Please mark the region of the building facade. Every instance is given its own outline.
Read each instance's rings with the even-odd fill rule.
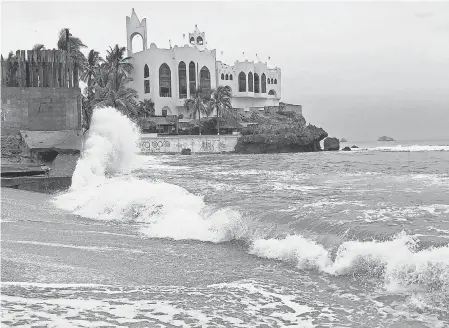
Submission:
[[[205,33],[200,31],[196,25],[193,33],[188,33],[188,39],[184,45],[171,47],[167,49],[158,48],[153,42],[147,48],[147,35],[146,18],[140,21],[133,8],[131,17],[126,17],[127,41],[127,50],[134,68],[131,76],[133,80],[129,85],[138,92],[138,100],[150,99],[155,103],[155,115],[182,115],[188,118],[188,114],[184,106],[184,102],[195,88],[208,89],[214,89],[218,86],[229,86],[232,92],[232,108],[248,109],[261,108],[265,106],[278,106],[281,96],[281,69],[260,61],[236,60],[232,66],[221,61],[217,61],[216,50],[207,48]],[[133,52],[132,41],[137,35],[141,36],[143,44],[142,51]]]

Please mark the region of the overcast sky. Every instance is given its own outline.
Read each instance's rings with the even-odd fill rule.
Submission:
[[[224,50],[224,57],[229,61],[240,58],[243,51],[252,59],[257,53],[264,62],[270,55],[274,64],[283,70],[282,101],[302,105],[307,122],[323,127],[332,136],[345,137],[350,141],[376,140],[379,135],[388,135],[400,140],[413,140],[449,138],[449,2],[292,2],[121,2],[2,2],[2,55],[7,54],[9,50],[30,49],[35,43],[42,43],[48,48],[55,48],[59,29],[69,27],[73,35],[80,37],[90,50],[94,48],[103,54],[107,48],[117,43],[126,47],[126,18],[134,7],[139,19],[147,18],[148,47],[153,41],[159,47],[168,47],[170,38],[173,45],[182,43],[182,34],[192,32],[195,24],[205,33],[209,48],[216,48],[218,53]]]

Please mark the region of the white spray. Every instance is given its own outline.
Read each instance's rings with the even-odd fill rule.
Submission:
[[[137,127],[125,116],[113,108],[109,107],[103,108],[96,108],[93,113],[91,124],[81,157],[78,162],[72,177],[72,188],[75,189],[91,184],[97,184],[103,180],[107,174],[123,173],[129,170],[136,157],[139,134]]]

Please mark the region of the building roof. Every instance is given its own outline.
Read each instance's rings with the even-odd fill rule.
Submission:
[[[166,117],[159,117],[155,116],[157,117],[151,117],[147,119],[147,122],[150,126],[151,124],[162,125],[174,125],[174,122],[173,122]]]

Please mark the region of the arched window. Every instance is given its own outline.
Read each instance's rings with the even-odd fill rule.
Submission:
[[[259,76],[256,72],[254,75],[254,92],[256,93],[260,93],[260,83]]]
[[[249,72],[248,75],[248,90],[249,92],[253,92],[253,76],[252,72]]]
[[[210,74],[209,69],[205,66],[203,66],[200,71],[200,87],[203,91],[205,90],[209,90],[211,89],[211,85]]]
[[[194,94],[193,93],[196,88],[196,71],[195,64],[192,60],[189,64],[189,82],[190,94]]]
[[[225,76],[225,80],[229,80],[229,75],[227,73]]]
[[[270,84],[270,78],[267,79],[268,84]]]
[[[273,89],[269,91],[268,95],[276,95],[276,93]]]
[[[275,79],[274,82],[274,84],[277,84],[277,79]]]
[[[261,84],[262,86],[262,93],[266,93],[266,76],[263,72],[261,79],[262,78]]]
[[[190,43],[193,44],[195,41],[194,37],[191,37],[190,39]]]
[[[229,80],[233,80],[233,75],[231,74],[230,73]]]
[[[181,61],[178,66],[179,84],[179,98],[187,98],[187,81],[186,68],[186,64],[182,61]]]
[[[271,78],[271,84],[274,84],[273,78]]]
[[[202,45],[203,45],[203,40],[201,36],[198,36],[197,39],[197,44]]]
[[[144,80],[144,92],[145,94],[150,93],[150,81],[148,80]]]
[[[239,81],[239,92],[246,92],[246,76],[244,72],[241,72],[239,75],[238,79]]]
[[[160,93],[160,97],[171,97],[171,71],[169,67],[166,63],[165,63],[160,66],[159,71],[159,79]]]
[[[148,78],[149,76],[149,68],[147,64],[145,64],[144,69],[144,78]]]
[[[224,74],[222,72],[221,76],[221,80],[224,80]]]

